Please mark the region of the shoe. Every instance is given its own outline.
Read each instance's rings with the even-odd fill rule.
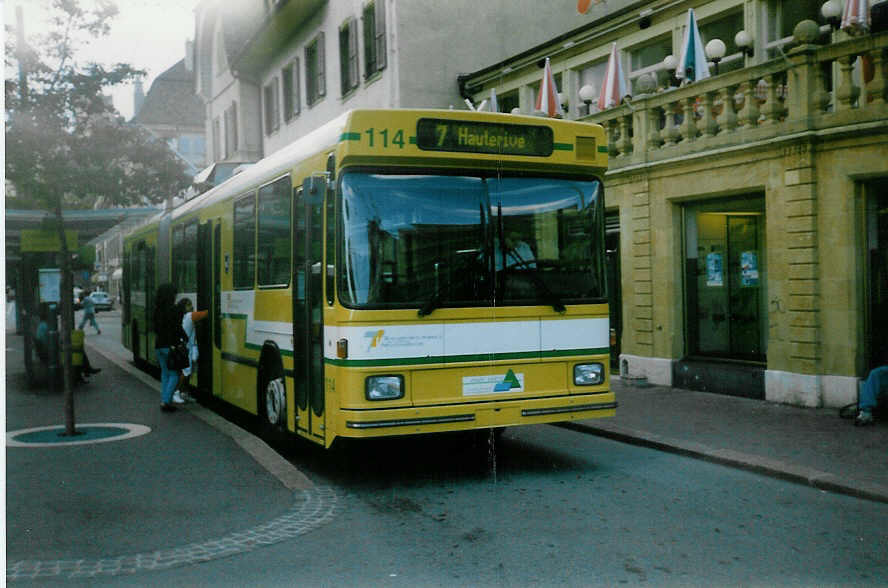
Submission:
[[[861,410],[855,419],[855,426],[862,426],[873,425],[874,421],[871,411]]]
[[[99,330],[97,330],[97,335],[101,335],[101,331]]]
[[[176,390],[173,395],[172,400],[173,403],[178,404],[184,404],[185,400],[182,396],[179,390]]]
[[[177,411],[176,407],[171,404],[167,403],[162,403],[161,406],[161,411],[163,412],[167,412],[169,413]]]
[[[89,374],[96,374],[102,371],[102,369],[100,368],[91,368],[86,372]]]

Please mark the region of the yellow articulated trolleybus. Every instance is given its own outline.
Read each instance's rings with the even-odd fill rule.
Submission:
[[[290,432],[328,447],[338,437],[355,438],[491,428],[613,416],[617,405],[609,384],[609,324],[605,273],[603,176],[607,165],[607,143],[601,126],[542,118],[476,112],[424,110],[358,110],[347,113],[135,232],[125,241],[124,340],[137,359],[153,363],[152,293],[159,282],[170,281],[210,313],[201,336],[197,384],[203,391],[258,416],[268,433]]]

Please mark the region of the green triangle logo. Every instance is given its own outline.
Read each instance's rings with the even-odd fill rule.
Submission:
[[[504,378],[503,383],[508,383],[510,388],[520,388],[521,386],[520,382],[511,369],[510,368]]]

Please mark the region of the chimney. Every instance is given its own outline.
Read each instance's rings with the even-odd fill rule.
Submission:
[[[145,95],[143,88],[142,80],[138,80],[135,82],[134,93],[134,105],[133,116],[135,117],[139,112],[144,101]]]
[[[194,68],[194,42],[191,40],[186,40],[185,45],[185,58],[184,62],[186,70],[189,72],[193,72]]]

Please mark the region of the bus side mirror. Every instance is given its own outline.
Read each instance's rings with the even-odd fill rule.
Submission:
[[[305,202],[310,205],[319,205],[323,203],[323,199],[327,188],[327,178],[323,175],[314,175],[306,178],[303,182],[303,197]]]

